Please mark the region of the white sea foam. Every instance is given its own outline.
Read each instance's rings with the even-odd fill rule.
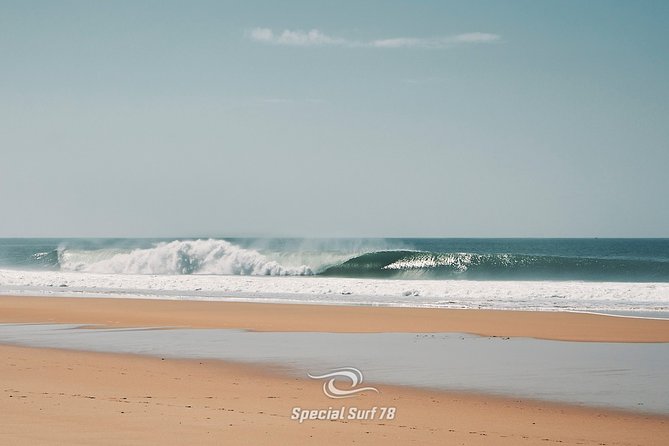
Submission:
[[[224,240],[208,240],[174,241],[167,243],[160,243],[151,248],[127,250],[110,249],[88,250],[76,250],[60,249],[59,254],[59,263],[62,270],[95,273],[128,274],[212,274],[235,275],[312,275],[312,269],[305,265],[285,266],[265,256],[257,251],[240,247]]]
[[[461,253],[457,254],[451,254],[437,255],[425,254],[406,259],[401,259],[383,267],[383,269],[394,270],[419,269],[432,268],[444,266],[448,266],[452,267],[458,271],[462,272],[466,271],[471,264],[473,255],[469,253]]]
[[[494,256],[469,253],[462,253],[434,254],[426,253],[421,255],[417,255],[410,258],[401,259],[394,262],[383,267],[383,269],[390,270],[398,270],[425,269],[441,267],[450,267],[459,272],[466,272],[472,265],[476,265],[493,257],[496,262],[501,265],[512,265],[514,262],[512,256],[507,254],[495,254]]]
[[[171,299],[264,301],[336,304],[353,304],[428,307],[511,309],[545,310],[618,311],[669,311],[669,283],[578,282],[574,281],[478,281],[456,280],[389,280],[322,277],[318,276],[296,277],[221,275],[179,275],[103,274],[66,271],[30,271],[0,270],[0,292],[32,294],[38,293],[53,294],[129,296]],[[122,256],[118,261],[125,271],[144,271],[143,263],[126,262]],[[175,266],[167,262],[165,268]]]

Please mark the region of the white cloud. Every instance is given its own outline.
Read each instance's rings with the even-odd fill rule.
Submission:
[[[487,43],[501,40],[499,35],[488,33],[474,32],[470,33],[460,34],[454,37],[457,42],[470,43]]]
[[[309,31],[295,30],[286,30],[276,35],[270,28],[254,28],[250,33],[251,39],[258,42],[281,45],[298,46],[333,45],[343,45],[347,44],[347,40],[330,37],[315,28]]]
[[[435,49],[452,47],[461,44],[488,43],[496,42],[500,40],[500,36],[495,34],[487,33],[474,32],[445,37],[425,38],[412,38],[412,37],[384,39],[376,40],[370,42],[370,46],[380,48],[435,48]]]
[[[424,39],[412,38],[391,38],[389,39],[382,39],[371,41],[369,44],[369,46],[380,48],[403,48],[420,46],[424,43]]]
[[[436,49],[452,47],[458,45],[470,44],[491,43],[500,41],[501,37],[495,34],[478,32],[460,34],[452,36],[428,38],[404,37],[377,39],[369,41],[357,41],[330,36],[317,29],[313,29],[309,31],[297,30],[285,30],[276,34],[271,28],[254,28],[248,34],[251,40],[262,43],[269,44],[291,46],[338,46],[361,47],[394,49],[401,48],[432,48]]]
[[[251,30],[250,35],[251,39],[256,41],[263,42],[271,42],[274,38],[272,30],[267,28],[255,28]]]

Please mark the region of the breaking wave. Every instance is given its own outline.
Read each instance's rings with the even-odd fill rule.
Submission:
[[[242,248],[224,240],[211,240],[175,241],[158,244],[153,248],[135,249],[127,252],[111,249],[87,250],[71,250],[63,249],[59,251],[59,262],[61,270],[98,273],[174,275],[185,274],[248,275],[272,275],[276,276],[293,275],[313,275],[311,268],[305,265],[294,267],[286,267],[254,250]]]
[[[364,254],[324,270],[322,275],[351,277],[449,279],[505,280],[600,280],[623,281],[669,281],[669,262],[656,260],[572,257],[518,254],[438,253],[415,251],[382,251]]]
[[[187,275],[191,274],[261,276],[307,276],[314,275],[359,278],[502,280],[577,280],[596,281],[669,282],[669,257],[650,258],[601,256],[537,255],[523,253],[439,252],[403,249],[381,249],[377,246],[330,247],[306,246],[264,246],[254,249],[253,245],[244,246],[222,239],[191,240],[158,241],[132,246],[105,245],[88,247],[63,245],[55,250],[36,249],[28,259],[14,264],[19,267],[31,265],[38,269],[112,274]]]

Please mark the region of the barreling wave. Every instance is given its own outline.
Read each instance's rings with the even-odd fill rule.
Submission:
[[[364,254],[322,271],[321,275],[351,277],[391,278],[454,279],[497,280],[599,280],[622,281],[669,281],[669,262],[653,260],[573,257],[497,253],[493,254],[463,253],[438,253],[414,251],[382,251]]]
[[[97,273],[173,275],[190,274],[241,275],[272,275],[276,276],[293,275],[312,275],[312,271],[308,266],[286,267],[254,250],[242,248],[224,240],[208,240],[174,241],[167,243],[158,243],[155,247],[126,251],[110,249],[86,250],[78,250],[60,249],[59,254],[59,262],[61,270]]]

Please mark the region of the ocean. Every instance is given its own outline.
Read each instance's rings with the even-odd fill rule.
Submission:
[[[430,239],[418,238],[372,239],[219,238],[199,239],[71,239],[0,239],[0,292],[11,293],[152,297],[218,300],[240,300],[410,306],[627,312],[669,312],[669,239]]]

